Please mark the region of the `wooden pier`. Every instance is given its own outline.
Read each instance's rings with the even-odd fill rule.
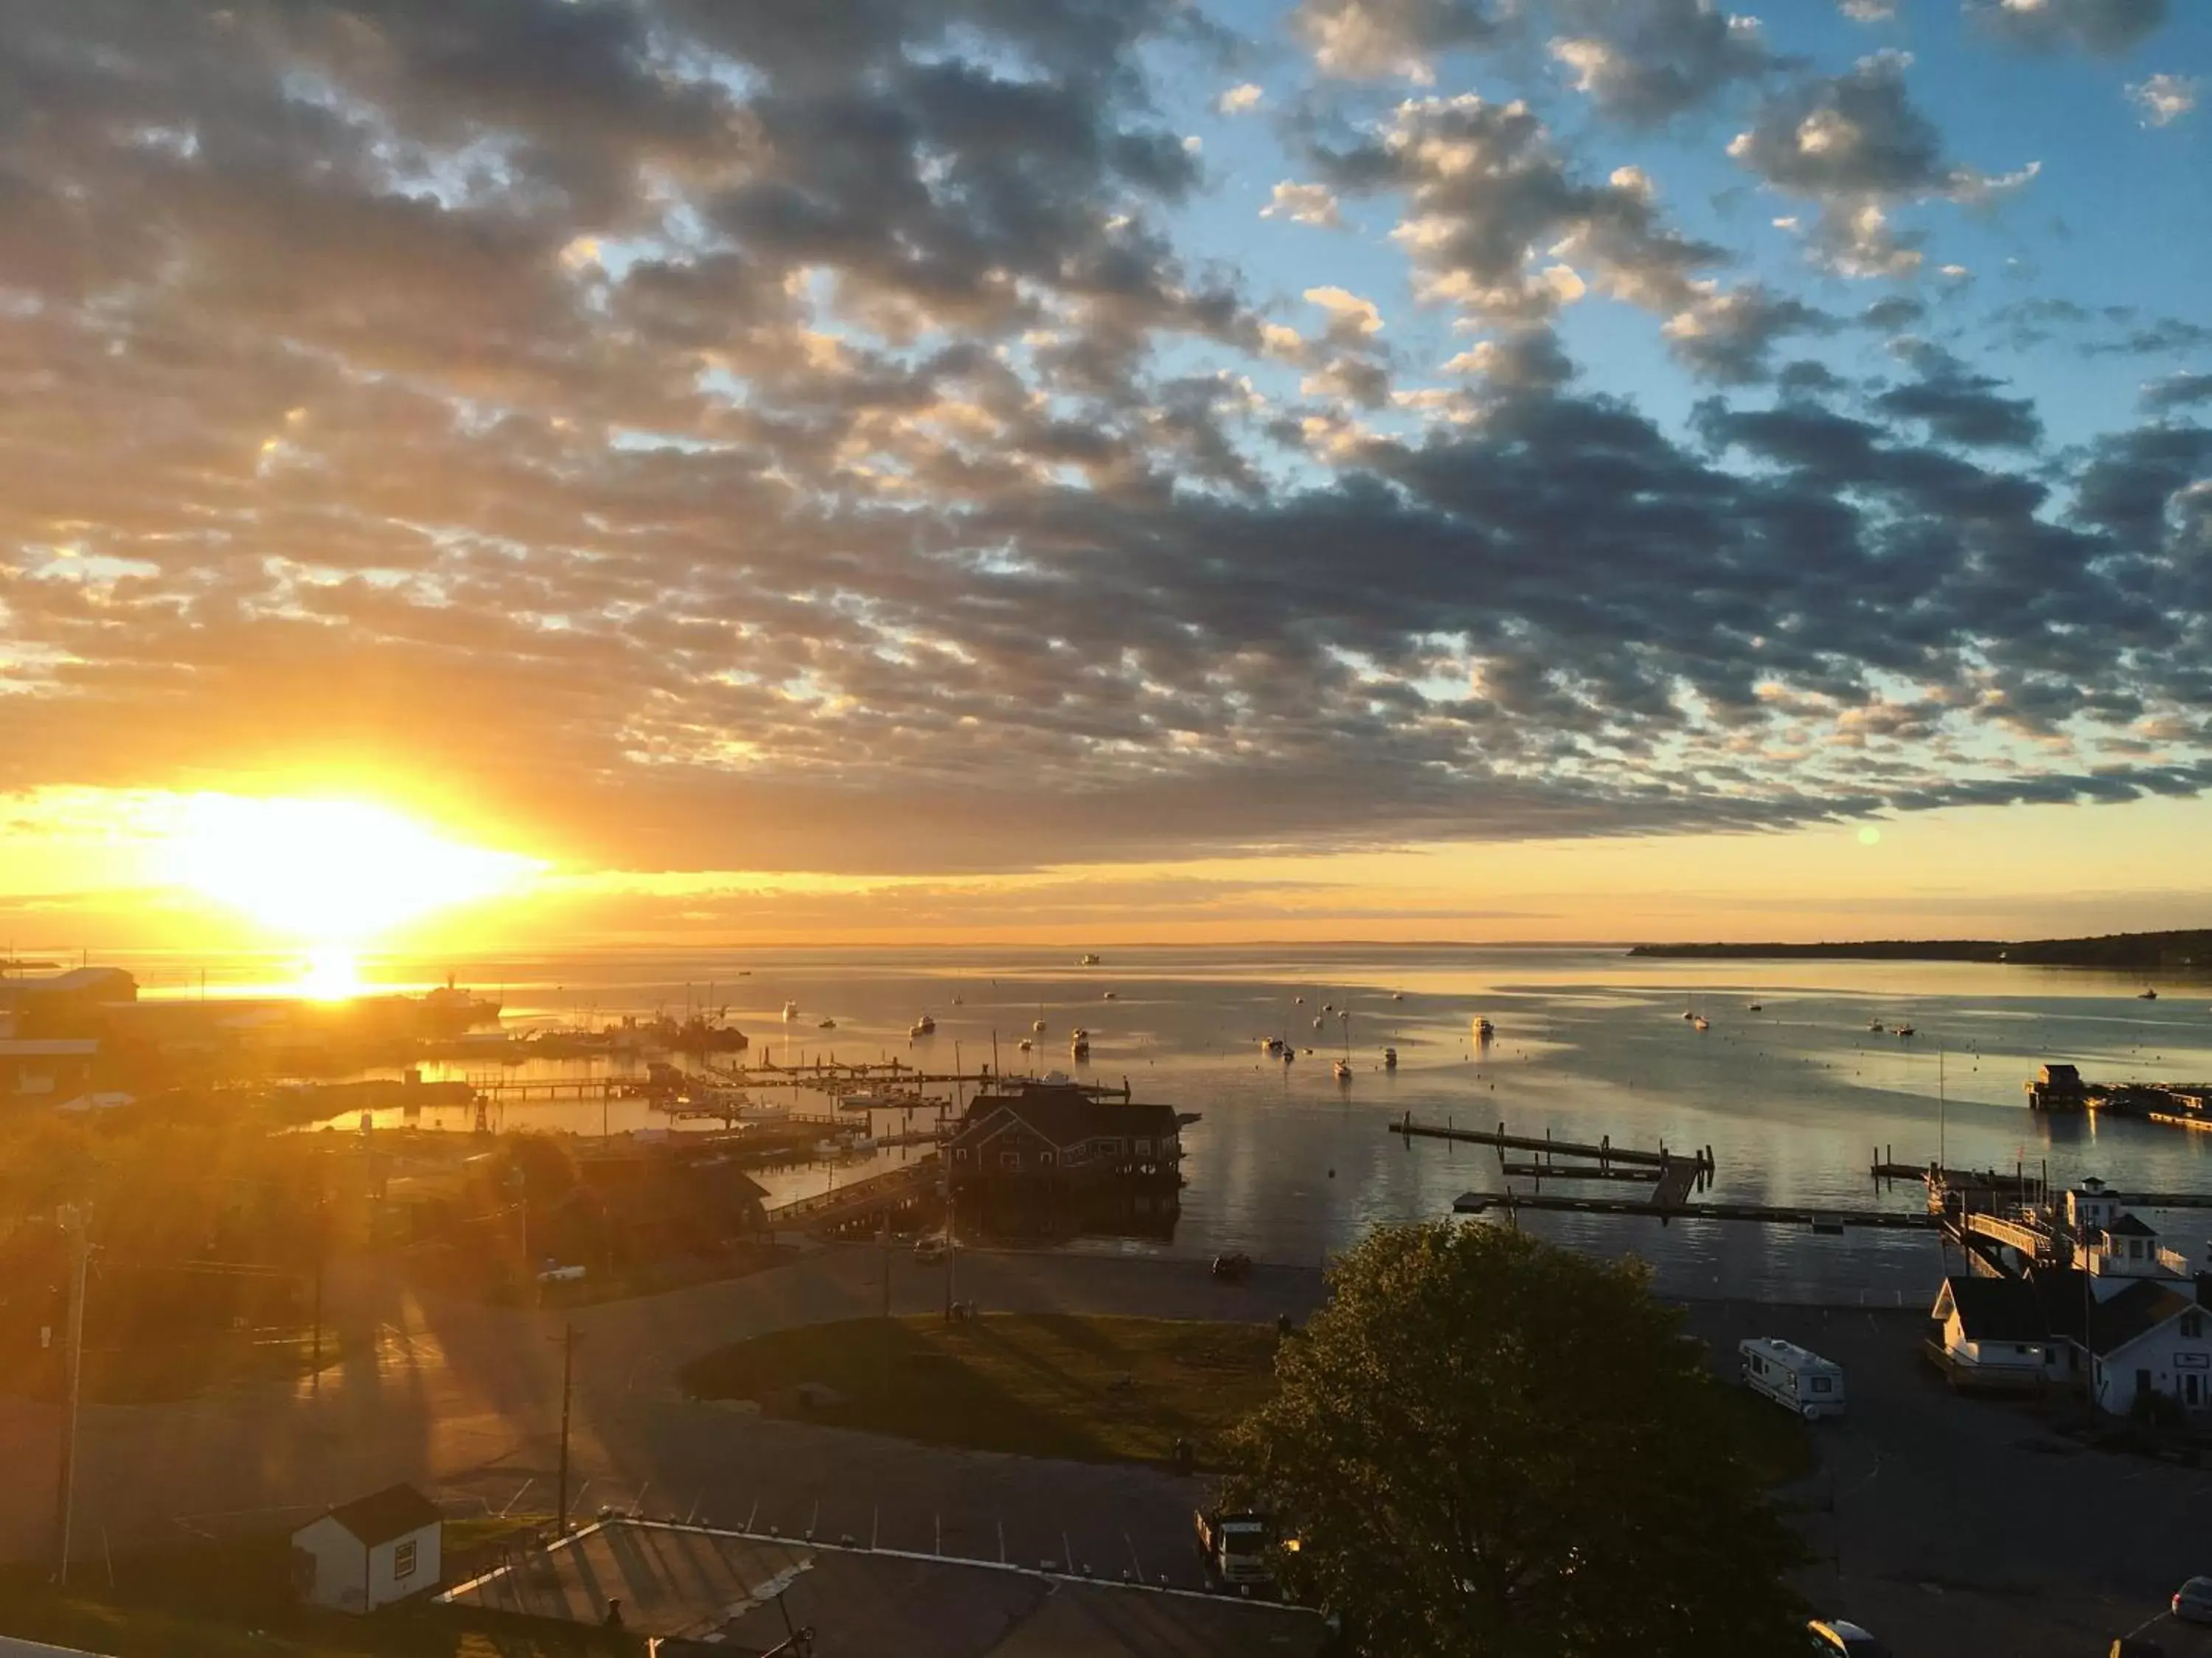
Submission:
[[[1611,1198],[1468,1192],[1454,1202],[1455,1213],[1474,1216],[1493,1209],[1650,1217],[1665,1222],[1676,1218],[1719,1220],[1803,1227],[1826,1231],[1850,1227],[1888,1230],[1937,1230],[1939,1219],[1925,1213],[1727,1203],[1685,1203],[1664,1204]]]
[[[878,1175],[866,1177],[831,1191],[797,1199],[767,1210],[764,1216],[769,1227],[781,1228],[800,1225],[809,1229],[833,1228],[905,1205],[935,1192],[942,1170],[939,1159],[931,1155],[915,1163]]]
[[[1492,1146],[1501,1150],[1520,1150],[1546,1154],[1547,1159],[1565,1158],[1594,1164],[1599,1172],[1615,1168],[1668,1171],[1686,1166],[1698,1173],[1710,1175],[1715,1167],[1711,1147],[1695,1148],[1686,1153],[1670,1150],[1662,1144],[1656,1151],[1613,1146],[1607,1136],[1595,1144],[1559,1140],[1547,1134],[1540,1137],[1508,1134],[1502,1120],[1494,1132],[1413,1123],[1409,1112],[1401,1120],[1389,1125],[1389,1131],[1407,1138],[1431,1138]],[[1589,1178],[1592,1172],[1547,1162],[1542,1167],[1554,1179]]]

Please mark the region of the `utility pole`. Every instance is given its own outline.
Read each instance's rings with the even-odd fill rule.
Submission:
[[[945,1173],[946,1209],[945,1213],[945,1260],[946,1265],[945,1318],[949,1324],[953,1315],[955,1283],[957,1270],[957,1234],[955,1209],[955,1191],[951,1172],[948,1165]]]
[[[569,1472],[569,1450],[574,1353],[579,1335],[573,1323],[567,1323],[561,1340],[563,1350],[562,1387],[557,1485],[556,1536],[565,1536],[568,1529]]]
[[[61,1222],[69,1234],[71,1251],[70,1298],[67,1324],[65,1357],[66,1370],[65,1414],[58,1477],[57,1526],[58,1535],[56,1582],[66,1586],[70,1552],[87,1272],[90,1247],[87,1216],[73,1204],[61,1210]]]
[[[313,1318],[311,1371],[311,1394],[319,1397],[321,1364],[325,1257],[327,1250],[325,1193],[318,1189],[314,1214]]]

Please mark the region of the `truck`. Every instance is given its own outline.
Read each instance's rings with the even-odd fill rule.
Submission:
[[[1268,1556],[1277,1536],[1273,1517],[1263,1514],[1200,1509],[1194,1515],[1197,1548],[1209,1583],[1249,1591],[1273,1586]]]
[[[1742,1381],[1749,1388],[1800,1414],[1808,1423],[1844,1415],[1845,1407],[1844,1375],[1839,1366],[1800,1346],[1776,1338],[1753,1338],[1739,1343]]]

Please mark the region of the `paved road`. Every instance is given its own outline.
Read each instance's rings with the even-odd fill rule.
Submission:
[[[1785,1335],[1845,1365],[1853,1413],[1820,1431],[1821,1468],[1790,1496],[1817,1560],[1802,1581],[1816,1602],[1883,1632],[1902,1658],[2001,1652],[2027,1658],[2103,1653],[2111,1637],[2153,1616],[2180,1579],[2212,1564],[2212,1473],[2073,1449],[2022,1408],[1953,1397],[1917,1362],[1917,1314],[1704,1303],[1691,1308],[1691,1326],[1725,1356],[1746,1334]],[[838,1247],[744,1279],[577,1310],[574,1465],[584,1511],[607,1505],[990,1558],[1073,1560],[1103,1575],[1188,1576],[1192,1485],[1152,1469],[1066,1464],[919,1446],[683,1400],[675,1377],[687,1359],[750,1333],[880,1310],[882,1258],[869,1247]],[[364,1266],[334,1283],[331,1301],[348,1335],[348,1362],[316,1392],[262,1388],[170,1406],[88,1407],[84,1412],[76,1558],[97,1564],[102,1545],[174,1535],[179,1522],[211,1529],[309,1512],[397,1478],[412,1478],[455,1503],[549,1510],[556,1460],[562,1317],[425,1301]],[[1265,1320],[1316,1304],[1316,1273],[1264,1267],[1243,1287],[1215,1284],[1200,1264],[1097,1256],[963,1252],[959,1291],[988,1308]],[[0,1399],[0,1448],[17,1478],[0,1483],[0,1548],[21,1557],[50,1547],[57,1418],[52,1408]],[[925,1313],[943,1304],[943,1271],[898,1253],[890,1263],[894,1309]],[[2174,1658],[2212,1653],[2194,1632],[2160,1630]]]

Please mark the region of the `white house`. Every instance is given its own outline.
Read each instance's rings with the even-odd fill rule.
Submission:
[[[2033,1387],[2040,1386],[2050,1372],[2053,1349],[2044,1308],[2034,1286],[2022,1279],[1959,1275],[1945,1278],[1931,1312],[1931,1340],[1940,1348],[1943,1368],[1955,1387]]]
[[[343,1611],[365,1612],[434,1587],[441,1578],[441,1515],[437,1508],[412,1486],[402,1483],[332,1509],[292,1533],[295,1588],[303,1600]]]

